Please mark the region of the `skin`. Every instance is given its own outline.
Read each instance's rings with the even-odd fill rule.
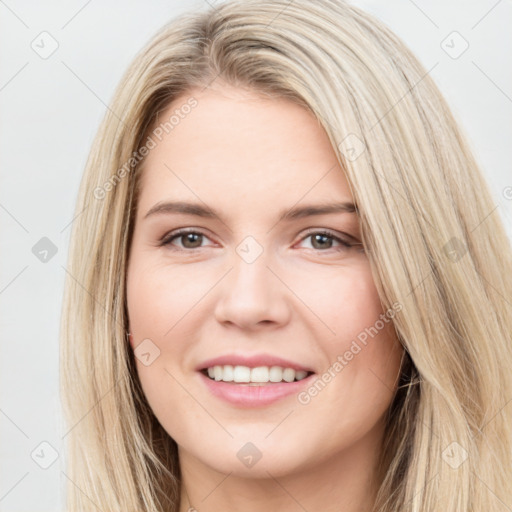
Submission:
[[[395,391],[402,351],[389,321],[308,404],[301,404],[294,394],[265,407],[239,408],[211,395],[194,368],[203,361],[226,353],[268,353],[311,366],[319,376],[347,351],[359,333],[374,325],[383,311],[371,273],[368,258],[360,244],[348,249],[334,238],[319,239],[307,231],[327,229],[346,241],[361,243],[358,214],[342,212],[277,222],[280,211],[307,204],[353,201],[350,188],[326,134],[312,114],[286,99],[264,99],[250,91],[219,84],[204,91],[193,90],[174,101],[160,117],[166,119],[192,96],[199,102],[150,152],[145,161],[127,275],[127,297],[132,349],[148,338],[161,353],[148,367],[136,357],[138,374],[148,402],[164,429],[177,442],[183,481],[180,512],[188,510],[190,505],[200,512],[277,510],[284,511],[370,511],[377,485],[371,479],[382,442],[384,417]],[[172,200],[191,201],[217,209],[224,221],[187,214],[165,213],[144,216],[156,203]],[[261,245],[263,253],[249,265],[235,249],[249,235]],[[252,442],[263,456],[252,468],[242,464],[236,454],[247,442]],[[158,245],[161,239],[179,228],[193,228],[204,237],[177,236],[166,245]]]

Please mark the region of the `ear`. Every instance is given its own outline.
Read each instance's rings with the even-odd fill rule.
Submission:
[[[132,349],[134,348],[133,345],[133,336],[129,331],[127,334],[130,345]]]

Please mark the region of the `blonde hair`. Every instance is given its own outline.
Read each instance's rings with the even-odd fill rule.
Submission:
[[[67,501],[69,510],[179,510],[180,472],[175,441],[162,429],[147,403],[138,380],[133,354],[126,339],[128,326],[125,279],[141,169],[141,149],[159,121],[159,115],[177,96],[184,97],[195,87],[206,87],[214,80],[253,90],[269,98],[287,98],[312,111],[324,128],[345,171],[358,208],[365,247],[384,310],[398,301],[404,309],[394,319],[395,330],[407,354],[398,391],[388,414],[376,511],[383,512],[478,512],[495,510],[502,501],[512,506],[512,447],[510,417],[512,347],[512,250],[480,170],[443,97],[424,68],[397,37],[381,23],[353,6],[334,0],[247,0],[226,2],[211,10],[182,16],[165,26],[136,57],[121,81],[94,142],[80,187],[70,247],[61,331],[61,395],[67,423]]]

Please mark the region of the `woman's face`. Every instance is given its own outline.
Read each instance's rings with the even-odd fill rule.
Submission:
[[[180,97],[159,117],[164,123],[175,113],[173,124],[154,132],[143,173],[127,277],[128,313],[138,373],[146,398],[160,423],[179,446],[180,458],[225,473],[261,476],[289,474],[344,454],[376,454],[383,430],[383,417],[391,401],[399,369],[401,353],[390,319],[396,311],[383,312],[374,284],[367,256],[362,249],[357,215],[348,206],[354,199],[325,132],[311,113],[288,101],[263,99],[249,92],[224,86]]]

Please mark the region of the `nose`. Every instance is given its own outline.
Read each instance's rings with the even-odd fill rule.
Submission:
[[[283,282],[277,277],[277,273],[269,262],[265,252],[250,264],[235,254],[233,261],[233,267],[219,284],[219,297],[215,309],[215,316],[218,322],[225,324],[232,324],[244,329],[255,330],[272,327],[283,326],[289,321],[291,312],[291,293]]]

